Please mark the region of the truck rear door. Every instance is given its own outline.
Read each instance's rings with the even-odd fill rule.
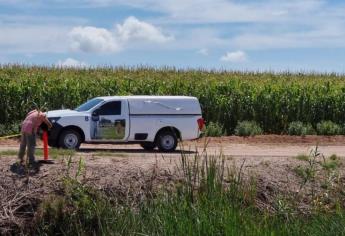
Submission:
[[[111,141],[118,142],[127,141],[129,134],[129,120],[128,103],[127,99],[120,99],[108,101],[104,103],[99,107],[92,112],[91,123],[91,139],[94,141]]]

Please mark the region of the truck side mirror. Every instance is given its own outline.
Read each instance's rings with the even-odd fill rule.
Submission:
[[[96,108],[96,110],[92,112],[92,116],[91,117],[92,121],[96,121],[95,122],[99,121],[99,112]]]
[[[98,110],[94,110],[92,113],[92,116],[99,116],[99,111]]]

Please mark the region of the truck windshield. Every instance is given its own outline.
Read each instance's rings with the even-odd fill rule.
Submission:
[[[89,110],[98,104],[104,101],[103,99],[95,98],[93,99],[92,99],[81,105],[74,110],[81,112],[83,111],[87,111]]]

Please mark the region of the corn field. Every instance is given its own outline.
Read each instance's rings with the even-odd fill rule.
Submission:
[[[249,120],[256,121],[263,129],[265,133],[285,133],[289,123],[293,121],[309,122],[313,125],[323,120],[330,120],[339,124],[345,124],[345,76],[333,74],[264,73],[191,70],[177,70],[169,68],[156,69],[150,68],[100,68],[78,69],[54,68],[15,66],[1,66],[0,71],[0,124],[4,126],[20,122],[28,111],[33,108],[33,101],[40,106],[45,104],[49,109],[74,108],[89,99],[96,96],[117,95],[186,95],[195,96],[199,98],[206,121],[222,124],[227,134],[232,134],[238,121]]]

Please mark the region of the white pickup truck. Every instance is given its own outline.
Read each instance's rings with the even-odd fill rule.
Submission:
[[[49,111],[46,113],[48,118],[52,123],[54,127],[48,132],[49,136],[49,146],[73,149],[78,149],[81,143],[139,143],[145,150],[153,150],[156,146],[161,151],[168,152],[176,150],[178,140],[191,140],[199,138],[204,125],[204,121],[202,117],[200,105],[197,98],[184,96],[109,96],[105,97],[98,97],[91,99],[74,110],[59,110]]]

